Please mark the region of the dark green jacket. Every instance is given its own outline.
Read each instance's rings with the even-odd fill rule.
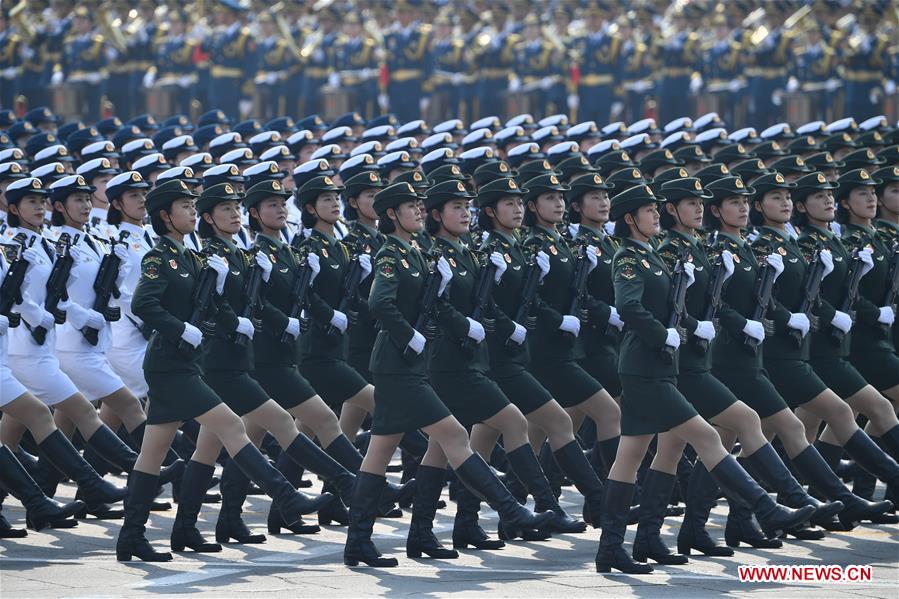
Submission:
[[[308,297],[310,324],[308,332],[300,336],[300,360],[337,359],[346,359],[348,354],[348,337],[347,333],[330,335],[327,332],[330,326],[330,321],[342,298],[343,292],[342,286],[350,265],[349,251],[343,243],[314,229],[299,247],[306,247],[309,252],[317,254],[320,259],[320,271],[314,281]]]
[[[605,334],[614,301],[614,290],[612,282],[612,264],[614,255],[620,244],[620,240],[582,224],[578,226],[577,239],[583,240],[597,248],[597,267],[589,274],[587,288],[592,299],[587,326],[583,326],[580,333],[586,357],[601,356],[617,356],[618,337]]]
[[[885,244],[887,248],[892,248],[899,244],[899,224],[894,223],[881,219],[875,219],[874,224],[878,234]],[[899,354],[899,318],[894,323],[892,330],[893,345],[895,350]]]
[[[132,312],[153,330],[143,364],[144,370],[148,372],[176,372],[202,374],[203,346],[188,355],[177,350],[182,334],[193,310],[192,295],[205,259],[164,235],[142,259],[141,275],[132,297]],[[220,327],[230,325],[232,331],[238,322],[221,296],[214,294],[220,314],[216,325]]]
[[[287,345],[281,344],[280,339],[287,326],[292,306],[289,294],[298,272],[299,263],[295,254],[291,247],[280,239],[274,239],[258,233],[255,238],[255,245],[268,256],[273,266],[271,275],[266,287],[265,299],[260,317],[262,324],[262,330],[255,333],[253,343],[255,363],[268,366],[296,365],[297,347],[297,340]]]
[[[507,318],[497,318],[494,331],[487,333],[491,373],[502,374],[510,368],[517,370],[524,368],[529,362],[529,353],[528,349],[531,332],[527,334],[524,344],[520,345],[513,343],[508,348],[505,344],[514,331],[514,324],[512,319],[521,305],[523,289],[527,268],[527,260],[522,244],[514,237],[509,237],[496,231],[491,231],[483,247],[498,251],[503,255],[507,263],[507,268],[499,284],[493,285],[493,300],[496,310]],[[526,322],[517,323],[525,327]]]
[[[834,270],[821,283],[818,309],[816,313],[819,317],[819,329],[811,333],[810,357],[844,357],[848,354],[850,334],[844,337],[842,344],[838,346],[833,343],[831,335],[833,330],[831,323],[836,312],[840,307],[846,295],[848,269],[852,259],[849,252],[837,236],[832,231],[807,224],[802,229],[798,242],[807,260],[811,260],[818,246],[830,250],[833,258]]]
[[[665,364],[662,359],[661,352],[667,338],[667,323],[670,313],[668,299],[671,277],[666,263],[647,245],[626,237],[614,257],[613,276],[616,308],[626,327],[626,332],[619,351],[619,374],[649,377],[669,377],[678,375],[677,354],[672,364]]]
[[[369,276],[360,283],[359,290],[360,301],[357,307],[358,314],[356,323],[349,328],[349,353],[363,352],[370,354],[377,332],[376,324],[369,314],[367,302],[374,277]],[[375,229],[358,222],[354,221],[348,234],[342,241],[347,247],[354,248],[367,254],[374,258],[386,240],[386,236]]]
[[[872,248],[874,268],[861,279],[859,287],[859,297],[856,303],[856,320],[852,330],[851,343],[851,352],[880,351],[894,351],[893,340],[883,334],[883,327],[876,321],[879,317],[879,310],[886,295],[892,251],[874,229],[851,224],[843,224],[842,229],[843,242],[850,251],[857,249]]]
[[[226,259],[229,267],[229,273],[226,279],[223,297],[229,309],[220,311],[215,334],[204,339],[206,350],[204,361],[204,370],[230,370],[251,371],[254,364],[252,343],[241,345],[234,343],[238,315],[244,310],[245,304],[244,288],[252,258],[245,252],[234,244],[219,237],[212,237],[207,242],[207,246],[213,248],[216,254]]]

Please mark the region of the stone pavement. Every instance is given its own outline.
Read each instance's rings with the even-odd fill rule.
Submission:
[[[88,520],[73,529],[30,532],[27,538],[0,540],[0,598],[177,596],[188,594],[205,597],[335,597],[394,596],[595,597],[618,596],[681,598],[759,593],[758,597],[899,597],[899,525],[860,527],[849,533],[832,533],[822,542],[789,541],[779,550],[738,549],[733,558],[693,557],[687,566],[659,566],[651,576],[597,575],[592,565],[600,532],[592,530],[580,535],[562,535],[543,543],[513,543],[496,552],[463,551],[458,560],[444,561],[406,559],[404,548],[409,513],[401,520],[380,520],[375,528],[375,541],[383,553],[401,559],[399,568],[380,570],[365,568],[351,569],[342,565],[344,528],[330,527],[313,536],[271,536],[264,545],[229,545],[219,554],[176,554],[174,561],[164,564],[116,563],[113,546],[121,522]],[[741,583],[736,572],[739,564],[801,565],[874,565],[874,578],[872,582],[844,584],[794,583]],[[158,549],[168,549],[168,537],[175,511],[152,513],[148,536]],[[251,496],[244,514],[253,532],[264,532],[269,499]],[[450,543],[453,505],[439,513],[435,532],[442,541]],[[3,512],[16,527],[24,524],[24,511],[15,499],[7,498]],[[726,511],[722,500],[709,521],[713,536],[722,540]],[[218,505],[205,506],[200,522],[201,529],[211,541]],[[681,518],[668,518],[662,534],[671,547]],[[577,496],[566,487],[562,504],[579,515],[581,506]],[[481,511],[484,527],[492,534],[496,529],[496,514],[486,508]],[[71,497],[74,488],[65,484],[60,495]],[[629,527],[629,543],[636,527]]]

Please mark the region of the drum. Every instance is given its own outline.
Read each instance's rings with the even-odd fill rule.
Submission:
[[[705,114],[711,112],[715,112],[721,115],[726,115],[730,113],[732,109],[730,99],[732,95],[726,91],[721,92],[707,92],[700,95],[697,100],[697,109],[696,114]]]
[[[145,90],[146,98],[147,110],[150,114],[163,115],[169,115],[174,114],[174,101],[176,89],[170,86],[154,86]]]
[[[542,108],[539,104],[539,100],[540,90],[526,92],[506,93],[506,115],[528,114],[536,112],[542,112]]]
[[[323,120],[330,121],[350,111],[351,101],[349,92],[346,89],[329,87],[321,87],[322,104],[324,108]]]
[[[432,96],[431,103],[428,109],[428,115],[421,115],[429,122],[438,122],[445,119],[444,115],[451,114],[456,114],[456,112],[450,110],[458,107],[451,107],[450,102],[451,93],[447,90],[436,91]]]
[[[888,122],[893,123],[899,120],[899,93],[895,93],[885,97],[884,104],[884,111]]]
[[[64,83],[64,84],[50,88],[51,107],[54,113],[66,120],[80,119],[84,116],[83,109],[86,108],[86,95],[83,86],[76,83]]]
[[[786,93],[784,96],[784,103],[786,118],[786,122],[797,124],[808,123],[819,116],[815,114],[814,103],[810,94],[802,93]]]

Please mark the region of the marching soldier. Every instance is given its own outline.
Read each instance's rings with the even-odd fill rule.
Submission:
[[[286,113],[285,87],[288,83],[287,79],[289,71],[294,60],[290,55],[286,42],[280,38],[275,28],[273,17],[268,13],[262,13],[257,19],[260,29],[260,37],[257,48],[257,62],[254,82],[262,105],[254,108],[264,122]]]
[[[841,83],[837,78],[838,57],[836,49],[826,43],[820,28],[814,24],[806,33],[805,43],[798,48],[791,70],[791,76],[786,90],[803,92],[811,101],[811,115],[820,115],[829,122],[835,116],[834,107],[834,97]]]
[[[644,118],[647,106],[647,100],[652,94],[654,87],[653,71],[655,59],[653,51],[653,40],[652,31],[637,31],[629,17],[623,17],[618,20],[620,36],[622,43],[620,56],[621,64],[620,68],[621,88],[623,93],[624,111],[622,118],[628,123],[632,123]]]
[[[867,8],[858,15],[857,30],[848,38],[843,59],[845,71],[844,77],[846,81],[845,104],[846,113],[851,115],[858,121],[880,114],[883,95],[883,82],[889,77],[890,59],[888,54],[889,42],[887,37],[877,32],[878,21],[882,17],[876,9]]]
[[[702,81],[693,77],[700,60],[700,40],[698,34],[690,29],[686,12],[687,8],[683,8],[674,14],[672,24],[669,30],[663,32],[664,38],[659,49],[661,66],[657,95],[660,123],[667,123],[675,118],[692,113],[689,101],[690,92],[697,90]]]
[[[153,54],[152,65],[144,75],[143,84],[145,88],[158,86],[172,95],[171,109],[174,113],[189,114],[197,77],[193,60],[198,47],[198,42],[188,37],[186,30],[189,22],[186,14],[180,11],[171,11],[169,15],[168,30],[158,38],[152,48]]]
[[[60,85],[66,80],[83,101],[82,106],[88,120],[98,120],[101,108],[101,100],[105,92],[105,86],[108,75],[108,64],[110,53],[102,35],[93,33],[93,16],[87,8],[79,7],[74,12],[72,24],[72,34],[65,39],[60,63],[55,65],[51,84]]]
[[[382,95],[378,101],[383,111],[389,107],[401,122],[407,122],[420,118],[430,105],[430,39],[432,34],[430,25],[420,23],[417,19],[419,2],[415,0],[401,0],[394,5],[397,25],[394,30],[386,34],[384,40],[386,56],[385,65],[387,70],[386,81],[382,81]]]
[[[240,120],[242,114],[249,111],[241,110],[244,93],[244,85],[253,78],[256,45],[248,29],[243,26],[243,14],[245,7],[236,0],[220,0],[216,10],[219,27],[217,31],[203,43],[203,49],[210,53],[211,68],[210,73],[210,96],[226,115],[230,119]]]
[[[702,72],[704,86],[707,92],[715,98],[714,110],[722,113],[724,121],[729,124],[742,121],[742,112],[737,109],[741,99],[739,92],[743,85],[741,80],[742,64],[741,57],[742,47],[730,30],[725,16],[719,13],[713,18],[714,38],[704,46]]]
[[[339,33],[337,26],[339,17],[333,6],[327,6],[318,12],[318,26],[316,31],[312,32],[304,39],[302,52],[306,61],[302,69],[303,80],[301,113],[305,115],[313,115],[322,112],[323,106],[321,102],[320,89],[328,83],[329,76],[334,72],[335,58],[334,54]]]
[[[515,62],[514,47],[518,40],[518,35],[504,30],[504,23],[495,9],[492,13],[492,22],[485,25],[475,38],[471,53],[472,69],[478,73],[479,78],[477,95],[479,116],[490,114],[497,102],[508,89],[509,75]],[[500,4],[493,5],[498,9]]]
[[[546,114],[553,114],[564,110],[566,99],[564,83],[557,74],[560,66],[565,64],[564,49],[562,51],[543,35],[540,22],[536,15],[530,14],[524,20],[521,40],[515,47],[515,62],[512,78],[509,85],[509,92],[513,94],[526,94],[535,100],[534,104],[542,108]]]
[[[0,107],[7,109],[13,108],[13,102],[17,90],[19,78],[22,73],[22,61],[23,39],[11,26],[5,7],[0,13],[0,79],[3,83],[0,92]]]
[[[742,44],[748,51],[746,73],[749,79],[750,103],[749,115],[751,124],[761,130],[779,121],[784,90],[787,82],[787,66],[790,59],[793,34],[785,29],[782,21],[783,13],[775,2],[766,5],[763,25],[753,31],[746,31]]]
[[[453,35],[452,21],[448,15],[442,13],[435,18],[434,25],[434,35],[430,54],[433,65],[431,69],[431,85],[433,89],[435,100],[447,114],[457,114],[470,116],[470,111],[464,113],[463,102],[468,68],[466,46],[464,38]]]
[[[345,19],[343,34],[338,40],[335,55],[335,67],[340,87],[346,87],[350,94],[351,106],[357,106],[365,119],[373,118],[376,113],[378,66],[379,61],[377,43],[375,39],[365,34],[359,16],[351,12]]]

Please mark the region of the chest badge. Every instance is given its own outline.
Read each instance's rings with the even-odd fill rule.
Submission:
[[[504,256],[504,258],[507,263],[511,263],[512,262],[512,258],[510,254],[508,253],[507,252]]]
[[[409,269],[409,264],[406,259],[401,259],[400,263],[405,269]]]
[[[739,255],[734,254],[733,256],[733,260],[736,264],[740,264],[741,260]]]
[[[456,268],[457,265],[454,259],[452,257],[448,259],[449,264],[454,268]]]
[[[273,253],[271,254],[270,255],[270,261],[273,263],[277,262],[277,255]]]
[[[783,256],[787,254],[787,253],[786,249],[782,246],[777,248],[777,252],[781,255]]]
[[[185,272],[181,273],[178,274],[183,278],[185,278],[189,277],[189,273]]]
[[[174,259],[170,259],[169,262],[169,264],[172,269],[173,270],[177,270],[178,266],[177,267],[177,263]]]
[[[324,258],[328,258],[329,257],[328,252],[326,248],[322,248],[321,251],[321,253]]]
[[[641,264],[644,268],[649,269],[650,265],[648,261],[646,259],[642,259],[641,262]]]
[[[659,270],[653,273],[656,276],[661,276],[662,274],[662,270]]]
[[[557,248],[553,245],[552,244],[549,248],[550,253],[557,256],[558,252]]]

